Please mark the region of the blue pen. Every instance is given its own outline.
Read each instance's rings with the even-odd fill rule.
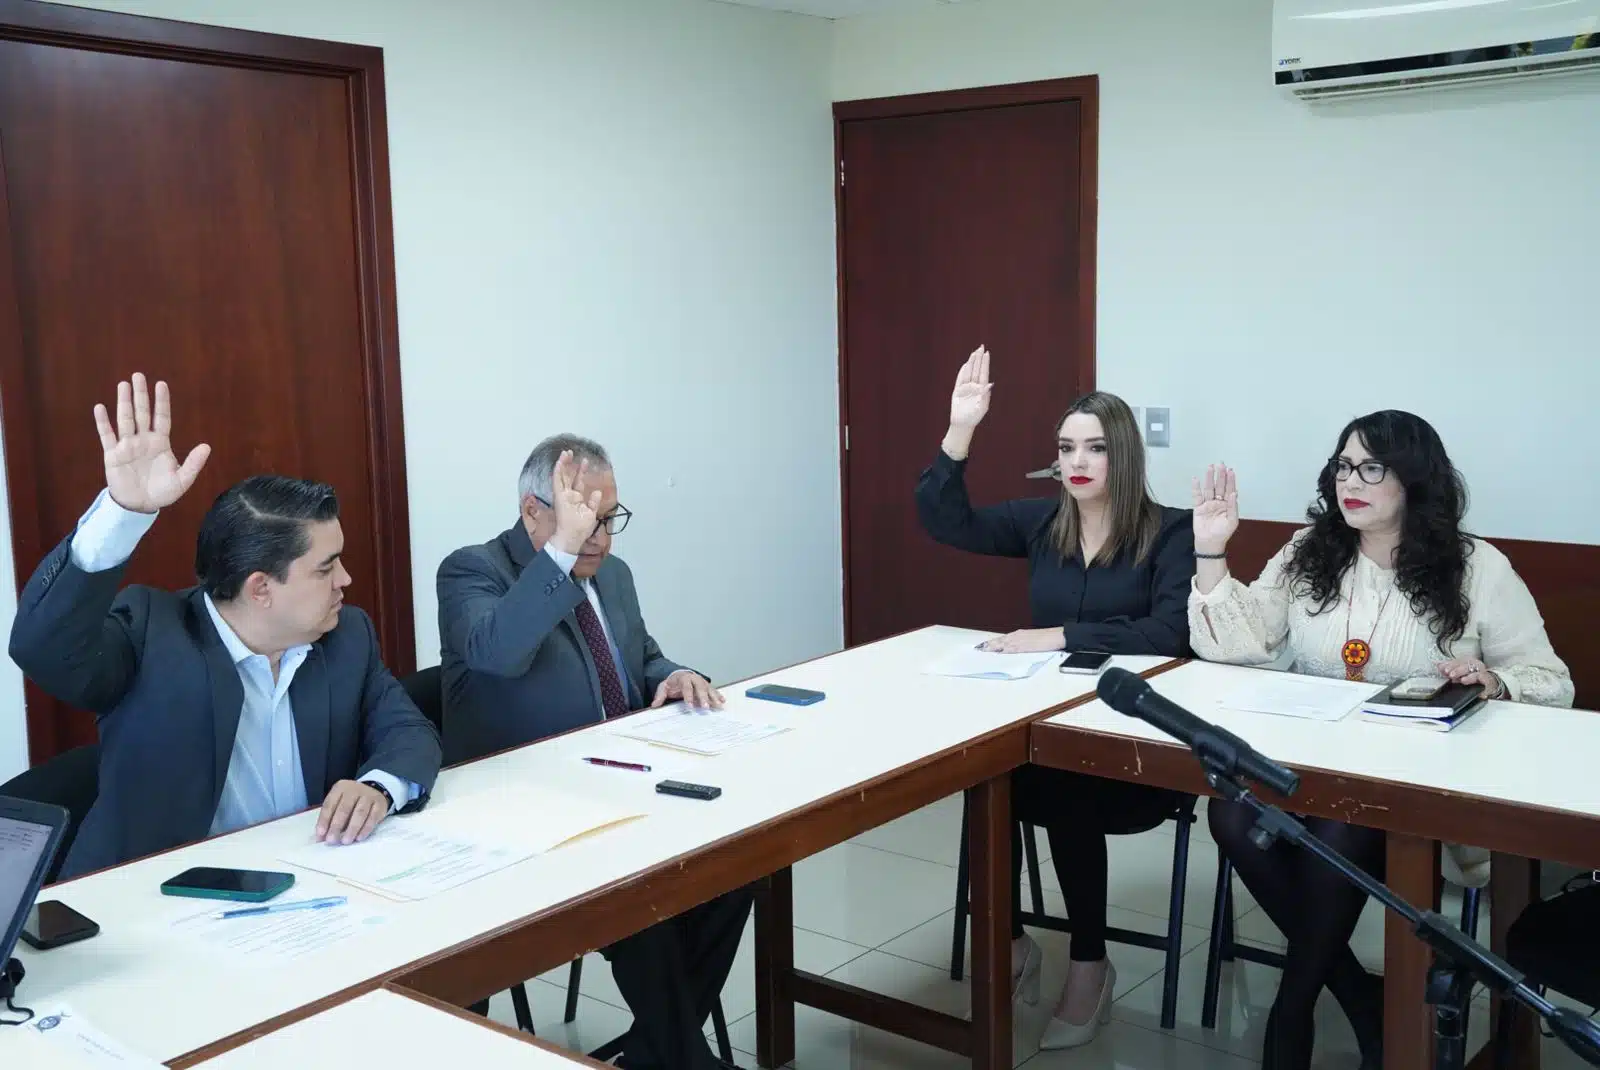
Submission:
[[[322,898],[228,910],[212,916],[217,919],[225,919],[254,916],[299,910],[315,910],[345,905],[348,900],[346,896],[332,896]]]

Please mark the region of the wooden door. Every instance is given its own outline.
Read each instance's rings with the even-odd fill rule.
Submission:
[[[835,105],[840,172],[839,208],[842,416],[847,434],[844,467],[846,639],[852,645],[932,623],[1005,630],[1028,626],[1025,562],[983,558],[938,546],[920,529],[912,496],[919,473],[933,460],[948,420],[949,397],[957,370],[980,342],[993,352],[994,401],[973,445],[967,479],[975,504],[1059,492],[1058,485],[1023,478],[1055,458],[1055,422],[1070,401],[1093,382],[1096,81],[1088,78]]]
[[[117,381],[138,370],[172,385],[177,452],[206,440],[214,453],[195,488],[162,516],[131,562],[127,580],[170,588],[191,586],[198,521],[218,493],[247,474],[275,472],[326,481],[339,493],[352,601],[374,616],[391,669],[410,671],[414,652],[380,51],[7,0],[0,0],[0,385],[16,571],[20,585],[104,486],[91,406],[114,399]],[[92,718],[63,708],[29,684],[28,727],[33,762],[95,737]]]

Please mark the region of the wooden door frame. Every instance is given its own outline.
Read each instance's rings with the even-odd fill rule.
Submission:
[[[899,96],[834,102],[836,259],[838,340],[839,426],[843,633],[846,648],[854,645],[851,621],[852,602],[847,431],[849,425],[845,229],[842,124],[854,120],[909,117],[947,112],[1073,101],[1079,103],[1079,169],[1078,262],[1079,296],[1077,350],[1081,356],[1074,388],[1078,394],[1094,389],[1096,354],[1096,274],[1098,195],[1098,75],[1083,76]]]
[[[22,0],[0,0],[0,40],[136,56],[340,78],[347,88],[354,200],[361,364],[367,395],[367,446],[372,479],[365,488],[345,488],[345,494],[364,493],[371,497],[376,564],[374,621],[387,666],[399,677],[415,670],[415,636],[401,388],[383,54],[380,48],[299,38]],[[38,509],[39,489],[33,447],[34,415],[17,403],[2,415],[14,562],[19,591],[35,564],[64,533],[45,531]],[[10,265],[12,240],[4,189],[4,159],[0,156],[0,252],[0,326],[0,394],[17,400],[28,396],[18,294]],[[31,760],[53,751],[56,727],[31,704],[27,719]]]

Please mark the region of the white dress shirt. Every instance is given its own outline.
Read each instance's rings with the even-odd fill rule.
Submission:
[[[243,701],[228,768],[210,831],[212,836],[305,810],[309,804],[289,691],[294,675],[311,651],[311,645],[300,645],[284,651],[275,680],[268,656],[252,652],[225,621],[208,594],[203,597],[209,616],[240,677]],[[87,572],[103,571],[127,562],[141,538],[155,522],[156,515],[125,510],[104,490],[79,523],[69,550],[74,565]],[[366,776],[388,790],[397,809],[408,804],[418,795],[418,786],[386,772],[373,769]]]

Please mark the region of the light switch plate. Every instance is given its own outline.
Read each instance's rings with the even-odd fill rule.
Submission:
[[[1171,437],[1170,409],[1165,407],[1145,407],[1144,412],[1144,428],[1147,447],[1160,448],[1171,447]]]

